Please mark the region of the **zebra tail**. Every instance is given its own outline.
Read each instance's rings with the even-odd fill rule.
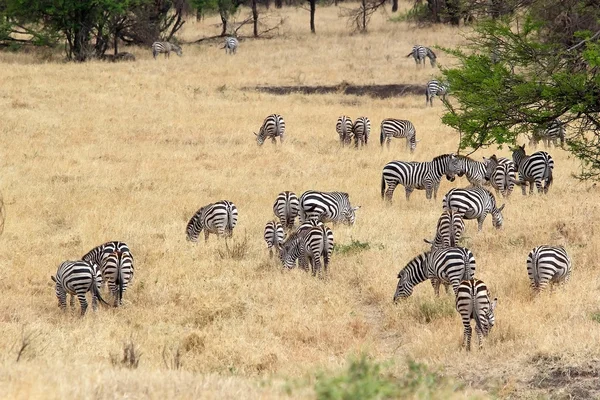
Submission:
[[[385,140],[385,136],[383,128],[383,125],[381,128],[380,139],[380,143],[382,147],[383,145]]]
[[[118,297],[118,303],[119,305],[122,301],[123,296],[124,286],[123,274],[121,264],[121,258],[120,256],[118,260],[117,273],[117,282],[119,290]]]
[[[232,234],[233,230],[233,211],[230,207],[228,210],[227,216],[227,220],[226,231],[230,234]]]
[[[475,272],[471,270],[471,265],[468,252],[464,250],[467,250],[465,249],[461,249],[463,250],[463,254],[464,266],[465,266],[463,274],[462,280],[469,280],[473,279],[474,273]]]
[[[412,56],[413,55],[413,51],[412,51],[405,57],[407,58]]]
[[[482,320],[482,316],[479,309],[478,308],[478,303],[476,297],[476,295],[473,290],[472,294],[473,302],[473,307],[475,316],[475,320],[476,326],[483,335],[483,328],[482,330],[483,325]]]
[[[385,192],[386,188],[386,184],[385,179],[382,173],[381,186],[381,198],[384,199]]]
[[[553,180],[553,174],[552,169],[547,163],[546,168],[546,179],[545,188],[547,188],[552,184]]]
[[[92,279],[92,293],[102,304],[106,306],[110,306],[102,297],[100,292],[97,287],[95,274],[93,274]]]

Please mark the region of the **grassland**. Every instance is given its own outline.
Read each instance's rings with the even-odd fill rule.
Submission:
[[[317,9],[317,36],[308,33],[308,13],[300,8],[272,12],[285,21],[279,35],[270,40],[242,40],[237,56],[226,56],[219,44],[184,45],[184,57],[153,60],[149,49],[132,49],[139,61],[121,64],[41,62],[37,55],[1,53],[0,187],[6,206],[6,228],[0,239],[0,398],[312,398],[317,373],[339,373],[353,354],[365,353],[378,362],[389,363],[386,372],[398,378],[407,372],[407,360],[416,360],[461,385],[454,397],[596,397],[600,350],[598,250],[598,188],[571,178],[579,165],[566,151],[551,149],[555,162],[555,183],[548,196],[523,197],[517,192],[506,201],[504,230],[495,231],[488,220],[480,234],[474,222],[467,224],[466,244],[477,257],[478,273],[499,300],[495,326],[482,351],[461,352],[462,326],[450,295],[435,299],[429,284],[421,284],[408,301],[392,305],[397,272],[416,254],[427,249],[421,239],[432,237],[441,208],[441,196],[451,187],[467,185],[466,181],[443,182],[437,201],[426,201],[423,192],[415,192],[409,203],[398,190],[392,206],[384,206],[379,193],[381,167],[391,159],[425,160],[457,149],[458,135],[440,123],[441,103],[426,109],[424,96],[406,96],[383,100],[334,94],[273,96],[241,88],[258,85],[304,85],[424,83],[438,72],[432,68],[416,69],[413,60],[404,57],[415,43],[452,46],[462,43],[461,31],[442,26],[424,30],[375,15],[368,35],[351,35],[335,7]],[[354,227],[334,227],[336,243],[348,246],[355,240],[370,246],[333,254],[329,280],[317,280],[300,271],[283,272],[268,256],[262,237],[263,226],[272,216],[271,204],[279,191],[292,190],[299,194],[308,189],[348,191],[354,204],[361,205]],[[92,247],[109,240],[126,240],[135,254],[136,275],[121,309],[102,309],[83,318],[59,311],[50,277],[62,260],[79,258]],[[227,256],[224,242],[211,237],[207,244],[185,242],[185,224],[198,207],[221,198],[233,201],[241,212],[233,242],[246,250],[242,257]],[[537,244],[564,244],[575,262],[572,280],[564,289],[532,299],[524,266],[528,251]],[[373,123],[373,142],[366,150],[339,149],[334,125],[340,114],[367,115]],[[403,141],[395,140],[389,152],[377,144],[379,122],[388,116],[413,120],[420,140],[414,156],[406,152]],[[253,135],[267,114],[283,114],[289,138],[285,145],[257,147]],[[219,32],[216,17],[186,24],[181,38],[190,41]],[[119,366],[124,343],[132,343],[141,356],[137,370]],[[492,149],[472,155],[509,154],[508,149]],[[172,369],[179,348],[181,368]],[[452,62],[439,53],[440,64]]]

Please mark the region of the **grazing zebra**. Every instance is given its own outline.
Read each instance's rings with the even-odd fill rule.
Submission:
[[[286,191],[279,193],[277,197],[273,206],[273,210],[274,214],[278,217],[281,224],[284,228],[288,230],[293,228],[295,222],[295,218],[298,216],[299,210],[299,200],[297,196],[294,192]]]
[[[464,213],[454,209],[450,209],[448,210],[444,210],[438,220],[435,237],[433,241],[429,241],[425,239],[425,242],[432,245],[432,250],[447,247],[456,247],[457,241],[461,238],[465,228],[464,220],[463,219]]]
[[[273,247],[278,248],[279,244],[283,242],[285,235],[284,230],[282,226],[279,222],[275,221],[269,221],[266,225],[264,231],[264,239],[267,245],[269,251],[269,255],[272,259],[273,253]]]
[[[157,41],[152,44],[152,51],[154,59],[156,59],[157,55],[161,53],[165,53],[165,58],[169,58],[171,51],[174,51],[178,56],[182,57],[182,51],[181,47],[175,44],[167,42],[161,42]]]
[[[456,297],[456,308],[461,317],[464,328],[464,335],[463,344],[469,352],[471,349],[471,338],[472,332],[471,323],[471,319],[475,320],[476,325],[475,329],[479,340],[479,347],[482,348],[482,337],[488,335],[495,322],[494,310],[497,304],[497,298],[490,302],[489,292],[484,282],[477,279],[471,279],[460,282]]]
[[[332,230],[321,223],[315,221],[311,221],[302,225],[283,242],[278,244],[279,256],[284,266],[289,269],[294,268],[297,260],[301,269],[307,270],[310,263],[313,275],[320,271],[321,267],[321,257],[323,258],[323,262],[325,274],[327,274],[329,262],[333,249],[334,239]]]
[[[471,185],[478,186],[482,186],[487,183],[486,177],[487,173],[487,167],[485,162],[479,162],[467,157],[458,155],[451,161],[451,167],[456,175],[460,177],[466,175],[467,179]]]
[[[534,248],[529,254],[527,260],[527,270],[530,281],[531,288],[537,293],[545,289],[548,284],[551,284],[551,289],[554,284],[563,284],[569,281],[571,273],[571,260],[566,251],[562,246],[557,247],[555,246],[542,245]]]
[[[512,158],[519,174],[519,183],[521,186],[523,196],[526,195],[526,188],[528,181],[530,185],[530,189],[529,193],[533,194],[533,188],[534,182],[539,194],[540,192],[547,194],[553,180],[553,172],[554,162],[551,156],[547,152],[539,151],[527,156],[524,149],[526,145],[519,146],[513,151]]]
[[[311,219],[317,220],[323,222],[344,223],[342,224],[353,225],[355,222],[355,212],[361,206],[353,207],[350,202],[348,193],[340,192],[331,192],[305,191],[300,198],[300,222],[304,222]]]
[[[463,219],[477,219],[478,223],[478,230],[481,231],[485,219],[489,212],[492,214],[492,222],[494,227],[498,229],[502,227],[503,223],[502,211],[506,205],[504,204],[499,208],[497,208],[494,195],[487,190],[481,187],[471,187],[463,189],[451,189],[445,196],[443,200],[443,210],[455,209],[463,213]]]
[[[433,106],[432,101],[435,96],[440,96],[445,101],[448,89],[448,85],[440,82],[436,80],[432,80],[427,83],[426,90],[426,106],[428,103],[431,107]]]
[[[454,181],[454,174],[450,166],[450,161],[455,158],[455,154],[445,154],[436,157],[430,162],[412,162],[394,161],[390,162],[384,166],[382,174],[381,187],[381,196],[391,203],[394,190],[398,184],[404,185],[405,189],[407,202],[414,189],[426,190],[426,198],[430,200],[433,192],[433,198],[436,198],[441,178],[444,174],[448,180]]]
[[[494,155],[489,158],[483,158],[484,162],[487,166],[486,179],[490,182],[492,187],[495,189],[497,194],[500,193],[504,197],[509,197],[513,189],[516,182],[516,167],[513,161],[506,158],[498,158]]]
[[[420,254],[411,260],[398,274],[399,279],[396,291],[393,300],[395,302],[400,298],[405,298],[410,296],[415,286],[427,279],[431,279],[434,290],[436,296],[439,296],[439,287],[440,283],[450,283],[456,295],[460,281],[471,279],[475,273],[476,265],[475,259],[473,254],[469,249],[460,247],[451,247],[430,251]]]
[[[127,288],[133,279],[134,271],[133,257],[130,248],[126,243],[118,241],[111,241],[98,246],[91,250],[81,258],[95,266],[99,266],[103,280],[107,282],[109,289],[115,300],[115,306],[121,305],[123,293]]]
[[[353,132],[353,123],[351,118],[347,116],[340,116],[337,121],[336,126],[336,130],[339,136],[341,145],[350,145],[352,140]]]
[[[411,56],[414,58],[417,66],[421,65],[421,61],[425,67],[425,58],[429,56],[430,62],[432,67],[435,67],[436,63],[436,56],[434,52],[430,49],[426,47],[419,45],[415,45],[410,53],[406,56],[407,58]]]
[[[557,118],[551,122],[545,130],[538,129],[534,130],[530,138],[530,146],[535,148],[540,141],[542,141],[545,148],[549,147],[551,142],[557,148],[557,141],[560,141],[560,146],[563,147],[565,140],[565,129],[564,124],[561,120]]]
[[[188,223],[186,228],[187,240],[197,242],[200,232],[204,229],[205,242],[207,241],[210,233],[216,234],[218,236],[223,236],[228,237],[232,235],[233,230],[237,224],[238,216],[238,211],[236,206],[230,201],[223,200],[218,202],[209,204],[199,209],[192,217]]]
[[[71,298],[70,304],[74,308],[74,296],[77,296],[81,307],[81,315],[84,315],[88,306],[86,295],[88,291],[92,291],[92,307],[94,311],[97,309],[97,299],[104,304],[108,305],[101,296],[99,290],[96,280],[96,275],[94,266],[88,262],[82,260],[80,261],[64,261],[58,268],[56,276],[51,276],[52,281],[55,282],[55,290],[59,307],[64,310],[66,309],[66,297],[68,293]]]
[[[263,145],[263,144],[267,138],[271,138],[272,143],[275,144],[276,142],[276,138],[279,137],[281,145],[284,141],[285,127],[285,123],[282,116],[278,114],[271,114],[265,118],[261,127],[258,134],[254,133],[257,138],[257,142],[259,146]]]
[[[355,120],[352,130],[355,142],[355,147],[359,148],[359,142],[363,146],[367,145],[370,134],[371,125],[370,120],[366,117],[360,117]]]
[[[416,139],[416,130],[412,122],[407,120],[391,119],[384,119],[381,124],[380,142],[381,146],[386,142],[388,150],[389,148],[392,137],[399,138],[406,138],[406,148],[409,148],[411,153],[413,153],[416,147],[417,140]]]
[[[225,39],[225,43],[223,48],[226,50],[226,55],[227,53],[232,54],[236,54],[239,43],[237,39],[234,37],[229,37]]]

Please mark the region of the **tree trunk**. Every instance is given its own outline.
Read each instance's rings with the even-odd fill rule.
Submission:
[[[364,34],[366,31],[366,19],[367,7],[366,0],[362,0],[362,26],[361,30]]]
[[[254,37],[258,37],[258,17],[257,4],[257,0],[252,0],[252,6],[253,26],[253,35]]]
[[[398,0],[392,0],[392,12],[397,12],[398,10]]]
[[[316,4],[316,0],[309,0],[310,4],[310,25],[311,33],[315,34],[316,33],[315,28],[314,18],[315,14]]]
[[[277,9],[281,9],[283,5],[283,1],[281,0],[275,0],[275,6]]]
[[[227,30],[227,18],[221,13],[222,28],[221,35],[222,36],[226,36]]]

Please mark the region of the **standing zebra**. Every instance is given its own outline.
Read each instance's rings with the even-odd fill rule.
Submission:
[[[92,291],[92,307],[94,311],[97,309],[97,299],[104,304],[108,305],[101,297],[97,283],[95,270],[92,264],[82,260],[83,261],[65,261],[59,267],[55,276],[51,276],[52,281],[55,282],[55,290],[59,307],[64,310],[66,309],[66,297],[68,293],[71,298],[70,305],[74,307],[74,296],[77,296],[81,307],[81,316],[85,314],[88,304],[86,298],[87,291]]]
[[[509,197],[513,189],[516,182],[516,167],[513,161],[506,158],[498,158],[494,155],[489,158],[483,158],[487,168],[486,175],[486,179],[490,182],[492,187],[505,198]]]
[[[413,153],[416,147],[417,140],[416,139],[416,130],[412,122],[407,120],[391,119],[384,119],[381,124],[380,142],[381,146],[386,142],[388,150],[389,148],[392,137],[399,138],[406,138],[406,148],[409,148],[411,153]]]
[[[432,67],[435,67],[436,63],[436,56],[434,52],[430,49],[426,47],[419,45],[415,45],[410,53],[406,56],[407,58],[411,56],[414,58],[417,66],[421,65],[422,62],[425,67],[425,58],[428,57],[430,61]]]
[[[431,107],[433,106],[432,101],[435,96],[440,96],[445,101],[448,89],[448,85],[440,82],[436,80],[432,80],[427,83],[426,90],[426,106],[428,103]]]
[[[461,238],[465,228],[463,217],[464,217],[464,213],[452,208],[451,209],[443,211],[438,221],[436,229],[436,234],[434,240],[432,241],[425,240],[425,242],[432,245],[432,250],[447,247],[456,247],[457,241]]]
[[[283,241],[285,236],[284,230],[282,226],[279,222],[275,221],[269,221],[266,225],[264,231],[264,239],[267,245],[269,252],[270,259],[273,255],[273,247],[278,248]]]
[[[121,305],[123,294],[133,279],[134,271],[134,263],[132,254],[130,248],[126,243],[118,241],[111,241],[98,246],[91,250],[82,257],[83,260],[93,265],[98,265],[100,269],[103,280],[107,283],[109,290],[115,300],[115,306]]]
[[[468,187],[470,188],[460,189],[455,188],[448,191],[443,200],[443,209],[446,210],[454,209],[464,213],[463,219],[477,219],[478,223],[478,230],[481,231],[485,219],[488,213],[492,213],[492,222],[494,227],[498,229],[502,227],[503,221],[502,211],[505,206],[504,204],[499,208],[497,208],[494,195],[487,190],[481,187]]]
[[[223,200],[218,202],[209,204],[199,209],[192,217],[188,223],[186,228],[187,240],[197,242],[200,232],[204,229],[205,242],[207,241],[210,233],[227,237],[231,236],[234,229],[237,223],[238,217],[238,211],[236,206],[230,201]]]
[[[226,55],[227,53],[232,54],[236,54],[239,43],[239,41],[234,37],[229,37],[225,39],[225,43],[223,48],[226,50]]]
[[[355,142],[355,147],[358,148],[360,143],[363,147],[367,145],[370,134],[371,125],[370,120],[366,117],[360,117],[355,120],[352,130]]]
[[[383,169],[381,183],[381,196],[391,203],[394,190],[398,184],[404,185],[405,189],[407,202],[414,189],[426,190],[426,198],[430,200],[433,192],[433,198],[436,198],[441,178],[444,174],[448,180],[454,181],[454,174],[450,166],[450,161],[455,158],[455,154],[445,154],[436,157],[430,162],[413,162],[393,161],[385,165]]]
[[[526,195],[526,188],[528,181],[530,185],[530,189],[529,193],[533,194],[533,184],[537,187],[538,193],[547,193],[553,181],[553,172],[554,162],[551,156],[547,152],[539,151],[527,156],[524,149],[525,145],[515,148],[512,155],[513,160],[519,174],[519,183],[521,186],[523,196]]]
[[[168,42],[163,42],[157,41],[152,44],[152,53],[155,60],[157,55],[161,53],[165,53],[165,58],[169,58],[171,51],[174,51],[178,56],[182,57],[182,51],[181,47],[175,44]]]
[[[495,322],[494,310],[497,304],[497,298],[490,302],[489,293],[487,287],[483,281],[476,279],[471,279],[460,282],[456,297],[456,308],[461,317],[464,328],[464,335],[463,344],[469,352],[471,349],[471,340],[472,330],[470,321],[474,318],[476,325],[476,331],[479,342],[479,347],[482,348],[482,337],[488,335]]]
[[[564,123],[559,119],[557,118],[550,123],[545,130],[539,129],[534,130],[530,138],[530,146],[536,147],[539,142],[542,141],[545,148],[549,147],[551,142],[557,148],[557,141],[560,141],[560,146],[563,147],[565,140],[565,132]]]
[[[331,192],[305,191],[300,198],[300,222],[304,222],[311,219],[317,220],[323,222],[344,223],[342,224],[353,225],[355,222],[355,212],[361,206],[353,207],[350,202],[348,193],[340,192]]]
[[[485,162],[479,162],[467,157],[458,155],[451,161],[451,167],[456,175],[460,177],[466,175],[467,179],[472,186],[482,186],[487,183],[486,177],[487,173],[487,167]]]
[[[531,288],[537,293],[545,289],[548,284],[551,284],[551,289],[553,284],[563,284],[569,281],[571,273],[571,260],[563,246],[556,247],[547,245],[543,245],[534,248],[529,254],[527,260],[527,270],[530,281]]]
[[[279,137],[281,145],[284,140],[285,127],[285,123],[282,116],[278,114],[271,114],[265,118],[261,127],[258,134],[255,133],[258,145],[260,146],[264,143],[267,138],[271,138],[272,143],[275,144],[276,142],[276,138]]]
[[[293,228],[295,222],[295,218],[298,216],[299,210],[299,200],[296,194],[290,191],[285,191],[278,194],[273,206],[273,212],[278,218],[283,227],[288,230]]]
[[[323,262],[325,274],[327,274],[329,262],[333,251],[334,239],[332,230],[319,222],[315,221],[311,221],[301,225],[298,230],[294,232],[283,242],[277,245],[280,259],[285,267],[290,269],[295,267],[297,260],[300,268],[307,270],[310,263],[313,275],[320,271],[321,265],[321,257],[323,258]]]
[[[336,131],[339,135],[340,141],[341,146],[350,145],[352,140],[353,132],[353,123],[351,118],[347,116],[340,116],[337,121],[336,126]]]
[[[431,279],[434,289],[435,295],[439,297],[439,287],[440,283],[450,283],[456,295],[459,285],[462,280],[472,279],[475,272],[476,266],[474,255],[469,249],[460,247],[451,247],[430,251],[420,254],[411,260],[398,274],[399,279],[396,291],[393,300],[395,302],[400,298],[405,298],[410,296],[415,286],[427,279]]]

